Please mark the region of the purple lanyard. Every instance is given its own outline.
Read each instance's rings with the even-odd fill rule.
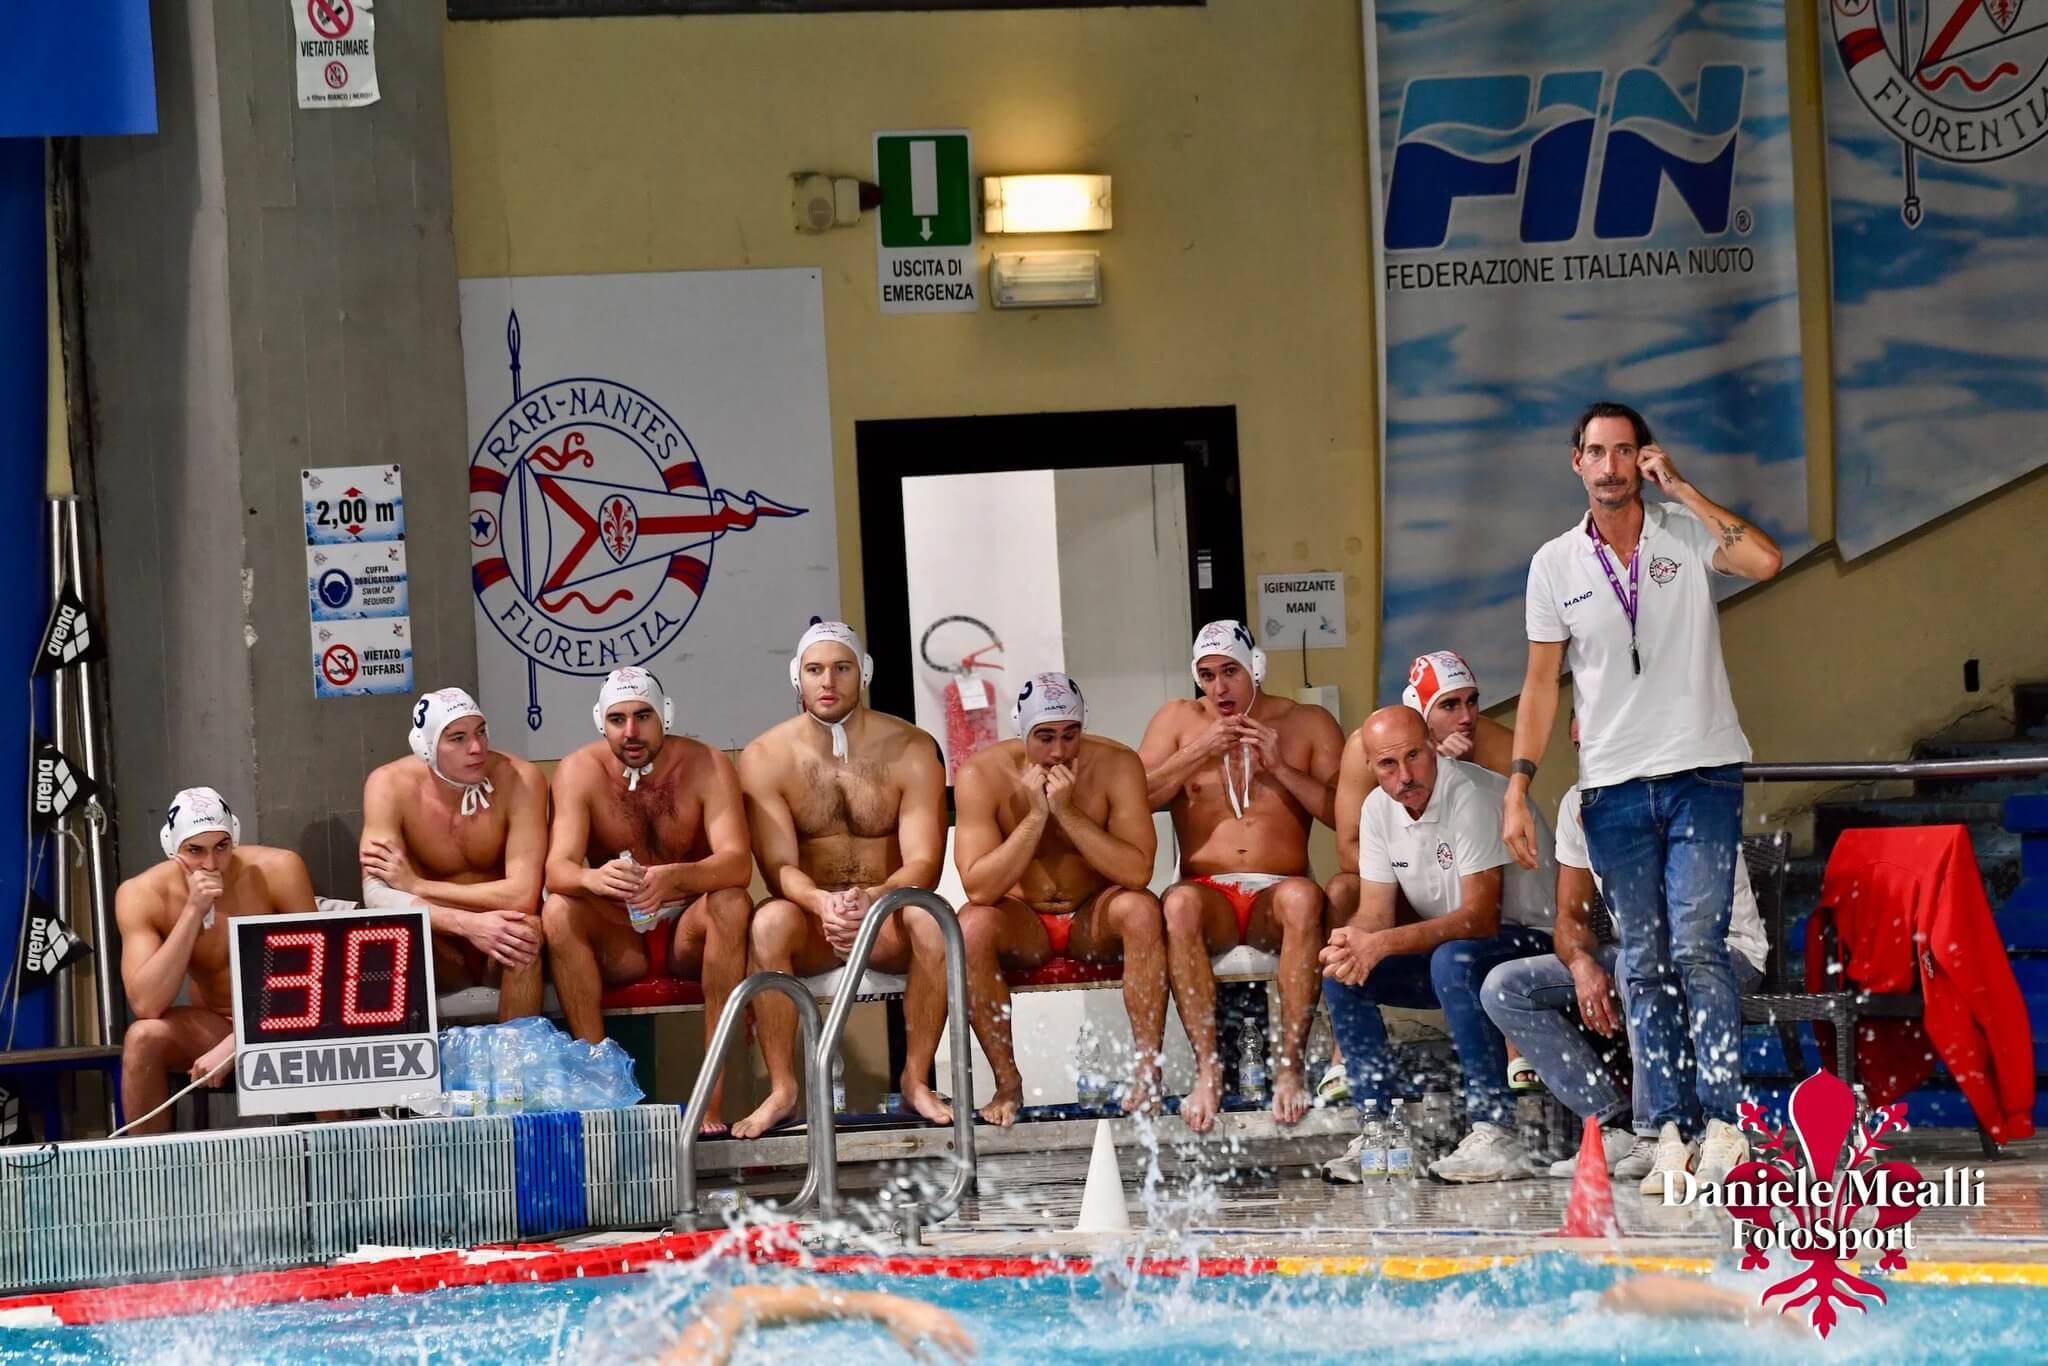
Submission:
[[[1589,516],[1586,526],[1588,536],[1612,590],[1628,619],[1631,633],[1630,648],[1632,666],[1635,675],[1641,675],[1641,663],[1637,645],[1636,635],[1639,601],[1639,572],[1642,550],[1640,534],[1637,549],[1629,565],[1629,587],[1625,593],[1618,576],[1606,552],[1605,544]]]

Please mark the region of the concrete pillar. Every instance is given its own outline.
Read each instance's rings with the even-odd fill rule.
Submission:
[[[88,141],[82,154],[87,362],[92,390],[98,512],[107,586],[114,758],[124,877],[159,857],[156,834],[169,795],[186,784],[217,785],[243,816],[245,839],[298,848],[323,894],[355,896],[361,784],[368,767],[404,752],[410,698],[314,699],[299,478],[301,467],[399,462],[403,469],[417,682],[425,687],[476,683],[466,540],[466,447],[439,5],[389,5],[377,9],[376,54],[383,100],[362,110],[297,109],[290,9],[272,0],[191,0],[152,7],[161,108],[158,136]]]

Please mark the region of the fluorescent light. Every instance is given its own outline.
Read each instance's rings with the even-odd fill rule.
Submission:
[[[1052,233],[1108,230],[1111,226],[1111,177],[1105,175],[1057,174],[1049,175],[993,176],[984,178],[984,228],[991,233]]]
[[[989,269],[989,295],[994,308],[1031,308],[1097,305],[1102,297],[1100,253],[1092,251],[1069,251],[1061,252],[1001,253],[992,256]]]

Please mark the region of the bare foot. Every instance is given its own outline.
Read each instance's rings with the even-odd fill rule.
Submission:
[[[999,1086],[989,1102],[977,1111],[978,1118],[1005,1128],[1014,1124],[1022,1103],[1021,1081],[1007,1086]]]
[[[934,1124],[950,1125],[954,1118],[953,1110],[926,1084],[906,1081],[902,1085],[902,1103],[908,1109]]]
[[[757,1138],[796,1113],[798,1106],[798,1092],[793,1087],[786,1091],[774,1091],[751,1113],[732,1127],[732,1137],[739,1139]]]
[[[1275,1073],[1272,1111],[1279,1125],[1290,1127],[1297,1124],[1310,1107],[1311,1096],[1298,1069],[1278,1068]]]
[[[1178,1112],[1190,1131],[1198,1134],[1208,1132],[1214,1125],[1220,1104],[1221,1087],[1220,1076],[1214,1069],[1205,1069],[1198,1077],[1195,1087],[1185,1095]]]
[[[1144,1114],[1155,1116],[1161,1112],[1163,1105],[1158,1067],[1139,1064],[1132,1084],[1124,1092],[1121,1107],[1126,1115]]]
[[[700,1125],[699,1134],[703,1137],[719,1138],[727,1136],[730,1132],[729,1127],[723,1120],[715,1118],[707,1118]]]

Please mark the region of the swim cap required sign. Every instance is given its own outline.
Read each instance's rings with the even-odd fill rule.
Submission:
[[[966,131],[877,133],[875,139],[876,178],[883,195],[877,216],[879,304],[883,313],[973,312],[980,306],[974,239],[970,138]]]
[[[401,541],[378,544],[309,546],[306,553],[310,612],[314,622],[402,616],[410,610],[405,546]]]

